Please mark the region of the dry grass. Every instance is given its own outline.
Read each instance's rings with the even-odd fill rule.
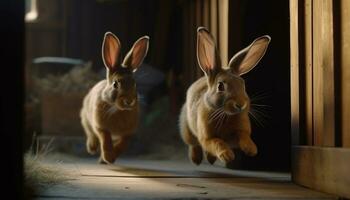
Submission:
[[[24,166],[25,184],[27,187],[34,188],[49,186],[57,184],[61,184],[69,180],[72,180],[72,174],[62,168],[59,163],[51,164],[45,162],[48,158],[51,151],[50,147],[52,140],[50,142],[39,149],[39,144],[37,143],[35,152],[31,147],[31,151],[25,154],[24,159]]]
[[[53,93],[64,94],[68,92],[82,92],[87,91],[101,79],[100,75],[92,70],[92,62],[88,62],[83,66],[79,66],[73,67],[70,71],[65,74],[61,75],[52,75],[50,74],[43,78],[34,77],[35,84],[39,92],[49,92]]]

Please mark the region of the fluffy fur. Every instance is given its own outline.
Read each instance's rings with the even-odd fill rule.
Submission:
[[[212,35],[205,28],[201,27],[197,30],[197,56],[198,62],[205,75],[191,85],[187,92],[186,101],[182,108],[179,120],[180,131],[183,141],[189,146],[189,157],[191,161],[197,165],[201,163],[204,153],[209,163],[213,164],[217,158],[223,162],[227,163],[233,160],[235,156],[232,149],[237,147],[249,156],[255,156],[258,152],[257,147],[250,137],[251,133],[251,126],[248,114],[250,107],[250,100],[245,90],[245,82],[240,76],[252,70],[264,55],[270,41],[270,36],[263,36],[256,39],[247,47],[236,54],[230,61],[228,66],[222,67],[219,55]]]
[[[81,110],[81,122],[86,134],[87,138],[86,144],[87,150],[90,154],[96,154],[100,146],[100,163],[113,163],[125,148],[130,137],[135,131],[138,125],[139,105],[137,96],[136,85],[133,74],[141,64],[148,51],[149,37],[145,36],[136,41],[122,62],[120,52],[121,46],[119,40],[114,34],[107,32],[105,35],[102,48],[102,56],[107,72],[106,79],[99,82],[92,88],[83,100],[83,106]]]

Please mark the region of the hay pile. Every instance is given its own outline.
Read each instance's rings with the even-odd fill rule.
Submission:
[[[62,168],[59,163],[50,164],[44,161],[48,159],[48,158],[51,151],[50,146],[51,142],[39,149],[39,145],[37,142],[37,147],[34,153],[32,147],[31,150],[24,155],[24,179],[26,188],[33,190],[39,189],[45,187],[63,183],[69,180],[72,180],[73,174]]]
[[[40,78],[36,77],[35,82],[36,88],[41,92],[46,92],[59,93],[61,94],[69,92],[85,92],[89,90],[92,86],[98,82],[101,78],[98,73],[94,72],[92,69],[92,62],[88,62],[83,66],[76,66],[72,68],[69,72],[63,75],[57,76],[59,75],[48,75],[44,78]]]
[[[58,166],[47,164],[42,161],[42,156],[38,156],[27,153],[24,158],[24,165],[25,183],[33,187],[41,187],[53,185],[65,182],[66,181],[71,180],[70,176],[65,172]]]

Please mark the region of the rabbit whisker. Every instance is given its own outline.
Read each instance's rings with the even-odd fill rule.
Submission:
[[[225,122],[227,117],[226,113],[224,113],[221,121],[219,129]]]
[[[219,109],[215,110],[209,115],[209,121],[211,121],[215,115],[216,116],[219,112]]]
[[[108,111],[109,114],[111,114],[115,112],[116,110],[117,112],[117,107],[116,106],[112,106]]]
[[[252,95],[250,99],[251,99],[251,102],[256,102],[256,101],[268,98],[270,95],[266,92],[261,92],[263,93],[258,93],[254,95]]]
[[[220,114],[224,111],[222,107],[220,108],[219,108],[210,114],[209,118],[209,122],[213,122],[212,121],[217,119]]]
[[[218,119],[216,120],[215,127],[217,130],[219,127],[220,122],[222,115],[220,112]]]
[[[255,115],[258,119],[260,119],[261,122],[265,125],[267,121],[267,119],[270,119],[270,117],[265,113],[256,109],[253,110],[253,111]]]
[[[220,116],[217,122],[215,127],[217,128],[215,129],[219,129],[222,125],[226,119],[226,115],[225,112],[221,112]]]
[[[254,110],[252,111],[266,118],[270,118],[266,113],[261,110],[257,109],[253,109],[255,108],[251,109]]]
[[[257,92],[251,95],[251,98],[259,97],[264,96],[268,96],[268,92],[264,91],[260,92]]]
[[[209,119],[210,122],[217,120],[221,114],[222,111],[221,111],[219,112],[218,112]]]
[[[258,126],[263,127],[262,121],[261,123],[260,121],[255,115],[252,111],[247,112],[249,113],[252,118],[256,123]]]
[[[265,99],[269,97],[269,95],[265,95],[267,96],[263,96],[255,97],[251,98],[251,102],[257,102],[257,101]]]
[[[117,111],[117,107],[115,106],[111,106],[103,115],[105,118],[108,117],[113,113]]]
[[[258,107],[273,107],[269,105],[259,104],[251,103],[253,104],[249,104],[252,105],[253,107],[257,106]]]

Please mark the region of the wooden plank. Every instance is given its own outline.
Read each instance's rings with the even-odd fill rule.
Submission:
[[[196,27],[203,26],[203,21],[204,17],[202,7],[203,1],[201,0],[195,0],[195,25]]]
[[[304,5],[304,25],[305,41],[304,39],[305,55],[305,117],[306,145],[313,145],[313,73],[313,67],[312,58],[313,54],[312,45],[313,45],[312,40],[312,6],[313,0],[305,0]]]
[[[176,199],[222,199],[259,200],[263,199],[282,200],[337,200],[335,196],[314,191],[294,184],[289,181],[290,177],[287,173],[281,173],[261,172],[242,170],[232,170],[212,165],[202,164],[194,170],[192,164],[187,161],[153,160],[149,158],[145,160],[128,158],[124,160],[118,159],[118,164],[112,165],[96,165],[95,159],[65,157],[64,155],[58,158],[63,161],[57,166],[56,158],[51,160],[40,162],[44,166],[58,168],[62,174],[78,174],[62,184],[55,185],[51,185],[43,190],[39,190],[36,196],[41,200],[63,199],[67,200],[78,199],[113,199],[117,200],[134,199],[161,199],[165,200]]]
[[[314,129],[314,145],[321,145],[322,143],[323,121],[323,81],[321,63],[321,42],[321,38],[322,34],[320,33],[321,29],[321,22],[320,18],[321,8],[320,1],[314,1],[313,4],[313,30],[315,34],[313,36],[313,87],[314,85],[313,92],[314,101],[313,104],[313,113],[314,119],[313,117]]]
[[[342,93],[341,102],[341,107],[342,113],[341,111],[342,131],[342,146],[350,148],[350,104],[349,105],[350,99],[350,58],[349,54],[350,50],[350,25],[349,21],[350,17],[350,0],[341,0],[341,43],[340,41],[341,47],[341,95]]]
[[[195,22],[194,26],[196,27],[194,30],[195,37],[194,35],[193,40],[194,41],[196,41],[196,34],[197,34],[196,32],[197,28],[204,25],[204,13],[203,8],[204,4],[203,0],[196,0],[195,3]],[[195,70],[195,78],[197,78],[203,76],[202,70],[196,67]],[[194,59],[195,63],[194,63],[195,65],[197,60],[196,57],[196,42],[195,42],[194,46],[194,50],[193,51],[195,56]]]
[[[295,183],[311,188],[324,192],[338,195],[342,197],[350,198],[350,192],[349,188],[350,182],[349,168],[350,164],[350,149],[344,148],[321,147],[301,146],[292,146],[292,179]]]
[[[335,146],[335,95],[334,90],[335,86],[334,73],[334,50],[333,17],[333,0],[323,0],[322,2],[323,12],[324,10],[322,23],[323,29],[323,44],[322,42],[323,50],[323,58],[322,62],[323,72],[323,80],[325,84],[323,89],[324,91],[324,119],[323,146],[331,146],[329,147]]]
[[[313,91],[314,101],[314,107],[313,111],[314,123],[314,144],[320,146],[334,146],[335,141],[334,124],[334,76],[333,33],[332,0],[324,0],[322,1],[313,1],[313,75],[314,73],[313,81],[314,93]]]
[[[218,39],[219,47],[220,47],[219,51],[220,51],[221,62],[222,66],[226,66],[228,63],[228,19],[229,21],[228,16],[229,1],[227,0],[220,0],[218,3],[218,14],[219,14],[218,18],[220,23],[218,24],[219,28],[218,33],[220,35]]]
[[[291,57],[291,84],[291,128],[292,140],[292,144],[298,145],[300,140],[299,131],[299,50],[298,19],[298,12],[299,14],[298,5],[298,0],[290,0],[290,43],[291,53],[290,51]]]
[[[210,29],[210,0],[203,0],[203,25],[209,29]]]
[[[218,4],[217,0],[211,0],[210,3],[211,3],[210,6],[210,28],[209,30],[213,36],[213,37],[217,39],[218,37],[217,31],[218,29],[218,11],[217,13],[218,7],[217,9],[218,5],[216,4]]]

